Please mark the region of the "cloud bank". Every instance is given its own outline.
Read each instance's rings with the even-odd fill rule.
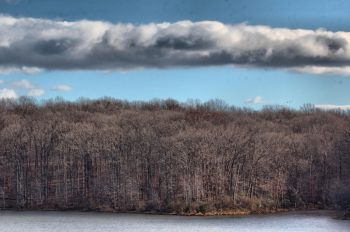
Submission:
[[[231,65],[252,67],[285,69],[293,71],[320,74],[334,74],[349,75],[350,63],[350,32],[333,32],[322,29],[314,30],[279,28],[273,28],[266,26],[254,26],[243,24],[229,25],[214,21],[204,21],[198,22],[184,21],[169,23],[139,25],[125,24],[116,24],[100,21],[89,21],[85,20],[73,22],[38,19],[34,18],[16,18],[9,16],[0,15],[0,70],[61,70],[125,70],[143,68],[163,68]]]

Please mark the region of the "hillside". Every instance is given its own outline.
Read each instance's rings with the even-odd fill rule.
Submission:
[[[307,106],[298,111],[273,106],[259,111],[230,107],[218,100],[205,103],[181,104],[173,100],[145,102],[126,102],[107,98],[95,101],[83,100],[74,103],[54,100],[39,104],[28,98],[21,98],[15,101],[0,101],[0,208],[33,209],[84,209],[123,212],[127,211],[177,213],[209,212],[234,210],[265,211],[276,209],[304,208],[349,207],[350,197],[350,115],[343,112],[323,112]]]

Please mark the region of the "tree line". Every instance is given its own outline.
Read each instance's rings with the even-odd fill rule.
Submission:
[[[278,106],[270,106],[258,111],[233,107],[220,100],[214,100],[204,103],[193,101],[181,103],[171,99],[146,102],[130,102],[107,98],[96,100],[81,99],[75,103],[57,99],[39,103],[32,99],[23,97],[16,100],[0,100],[0,208],[35,209],[84,209],[122,212],[131,211],[148,211],[186,213],[238,209],[254,211],[281,208],[301,208],[350,207],[350,113],[342,111],[321,111],[307,104],[298,111]]]

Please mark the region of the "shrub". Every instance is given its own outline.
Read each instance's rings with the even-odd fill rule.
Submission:
[[[205,214],[207,210],[207,206],[202,204],[203,205],[200,205],[197,209],[197,213],[200,213]]]

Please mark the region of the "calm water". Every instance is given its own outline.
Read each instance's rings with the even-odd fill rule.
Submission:
[[[350,221],[336,220],[325,213],[288,213],[275,215],[236,217],[191,217],[169,216],[143,215],[118,214],[96,213],[60,212],[22,212],[0,211],[0,232],[90,232],[94,231],[99,232],[119,231],[132,232],[136,231],[167,232],[177,231],[186,232],[201,232],[218,231],[223,232],[228,231],[243,232],[247,231],[272,232],[277,231],[310,232],[350,232]]]

